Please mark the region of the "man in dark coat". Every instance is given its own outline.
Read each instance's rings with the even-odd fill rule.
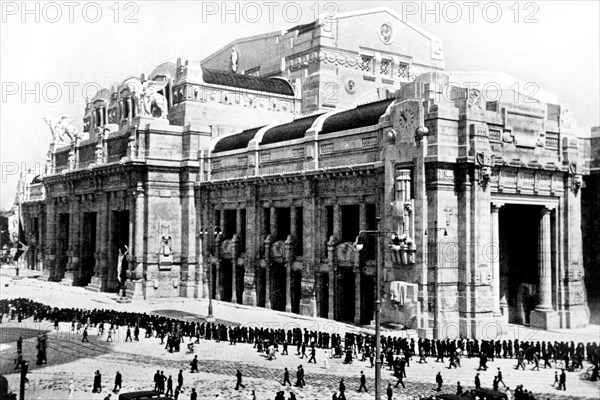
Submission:
[[[366,393],[367,392],[368,392],[366,385],[366,378],[362,370],[361,372],[360,381],[360,385],[358,391],[358,392],[362,392],[363,387]]]
[[[240,370],[237,370],[236,375],[236,385],[235,390],[239,390],[239,387],[245,388],[245,385],[243,385],[242,380],[242,374]]]
[[[476,389],[480,389],[481,387],[480,379],[479,377],[479,373],[477,373],[475,377],[474,384],[475,382],[475,387]]]
[[[343,377],[341,379],[339,385],[339,393],[338,400],[346,400],[345,395],[345,390],[346,390]]]
[[[437,389],[435,390],[440,391],[441,391],[442,386],[443,382],[443,379],[440,372],[438,372],[436,376]]]
[[[122,376],[120,372],[118,371],[117,370],[115,378],[115,382],[113,390],[114,393],[118,393],[122,387]]]
[[[290,380],[289,376],[289,372],[287,368],[285,368],[284,371],[284,376],[282,385],[285,386],[287,382],[288,385],[289,383],[289,386],[292,386]]]
[[[558,390],[562,390],[561,389],[566,391],[566,375],[564,370],[563,368],[559,378],[559,385]]]

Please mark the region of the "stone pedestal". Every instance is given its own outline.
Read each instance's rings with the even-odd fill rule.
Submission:
[[[247,287],[245,288],[243,294],[243,304],[246,305],[255,307],[257,303],[256,295],[256,291],[254,287],[255,286],[253,286],[249,288]]]
[[[560,319],[557,311],[549,310],[550,311],[542,310],[533,310],[530,314],[530,326],[533,328],[537,328],[547,330],[552,329],[556,329],[560,328]]]
[[[142,300],[144,299],[143,288],[143,281],[141,280],[138,280],[134,281],[128,281],[125,283],[126,289],[126,296],[128,299],[135,300]]]
[[[198,296],[199,287],[198,289],[199,285],[193,282],[180,282],[179,287],[180,292],[180,296],[186,298],[194,298]]]
[[[73,286],[74,280],[74,273],[71,271],[65,271],[63,279],[60,282],[61,285],[69,286]]]
[[[102,278],[98,276],[95,276],[91,278],[91,282],[86,286],[86,289],[94,292],[98,292],[102,291],[104,284],[103,286]]]

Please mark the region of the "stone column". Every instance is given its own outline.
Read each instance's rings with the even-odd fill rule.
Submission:
[[[540,225],[539,242],[539,255],[538,259],[539,282],[538,286],[539,300],[536,310],[552,310],[552,302],[551,257],[551,244],[550,215],[550,211],[547,207],[542,210],[542,216]]]
[[[341,238],[341,231],[342,227],[341,220],[341,206],[337,203],[336,202],[333,206],[333,233],[335,237],[338,242]]]
[[[334,260],[335,242],[331,241],[327,242],[328,259],[329,281],[329,302],[328,319],[335,319],[335,299],[336,279],[336,275],[337,269]]]
[[[532,327],[544,329],[553,329],[559,327],[559,317],[557,312],[553,310],[552,301],[552,287],[551,236],[550,209],[543,207],[538,236],[539,244],[538,263],[539,279],[538,288],[539,302],[536,308],[530,314],[530,323]]]
[[[76,278],[75,274],[79,266],[79,253],[81,236],[80,233],[80,217],[79,213],[80,200],[79,196],[74,196],[69,199],[69,241],[67,249],[68,259],[64,276],[60,284],[69,285],[73,285]]]
[[[135,192],[135,216],[134,235],[132,256],[134,264],[134,275],[136,279],[142,279],[144,271],[144,253],[145,221],[145,194],[143,188],[138,188]]]
[[[265,266],[265,308],[271,309],[271,259],[270,261],[271,256],[270,251],[271,253],[271,235],[268,235],[264,242]],[[273,209],[271,209],[271,215],[273,215]],[[273,226],[272,222],[270,226]]]
[[[500,276],[499,253],[499,212],[500,206],[493,203],[491,205],[491,240],[492,238],[491,248],[494,249],[494,253],[491,258],[492,276],[492,286],[493,308],[493,312],[494,316],[501,316],[500,305]]]
[[[278,239],[277,236],[277,212],[276,208],[272,206],[271,208],[270,206],[270,224],[269,231],[272,237],[272,240],[275,241]]]
[[[221,266],[221,252],[222,238],[223,234],[219,234],[215,239],[215,257],[216,259],[215,272],[216,277],[212,277],[215,279],[215,300],[221,300],[222,285]],[[221,215],[221,222],[222,224],[224,214],[222,210]]]
[[[237,280],[237,260],[239,241],[239,233],[235,233],[233,237],[232,242],[232,246],[233,252],[231,260],[231,266],[232,270],[231,281],[232,290],[231,301],[233,303],[237,303],[237,286],[236,288]],[[239,222],[239,213],[240,215],[239,208],[237,212],[237,218]]]
[[[57,217],[56,212],[56,198],[49,198],[47,202],[46,219],[46,228],[45,235],[46,233],[45,254],[46,258],[45,262],[44,275],[47,279],[52,279],[56,261],[56,221]]]
[[[286,295],[285,312],[291,312],[291,262],[286,262],[285,266],[286,270]]]
[[[361,321],[361,306],[362,302],[361,291],[361,270],[359,265],[357,263],[353,270],[355,277],[355,309],[354,324],[360,325]]]

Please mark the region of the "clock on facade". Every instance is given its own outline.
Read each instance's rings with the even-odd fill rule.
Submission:
[[[417,112],[411,107],[401,107],[399,114],[399,125],[401,129],[405,130],[409,130],[416,127],[418,123],[417,118]]]

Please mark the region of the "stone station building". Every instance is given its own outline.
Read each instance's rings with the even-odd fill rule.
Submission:
[[[381,246],[382,261],[383,321],[418,330],[422,335],[480,337],[491,323],[502,332],[510,321],[547,329],[581,327],[589,322],[582,243],[582,177],[590,172],[589,141],[581,141],[569,107],[552,100],[530,101],[505,87],[495,100],[486,99],[479,90],[466,87],[444,70],[441,42],[404,21],[389,9],[376,9],[339,15],[335,20],[320,20],[285,31],[237,40],[199,63],[184,60],[160,65],[151,74],[128,78],[119,86],[103,90],[88,102],[83,119],[86,138],[64,139],[70,128],[64,124],[50,124],[54,136],[45,173],[24,188],[22,210],[31,239],[28,262],[52,280],[104,291],[117,291],[119,250],[126,244],[127,296],[136,300],[163,297],[205,297],[367,325],[373,319],[377,249],[374,236],[369,236],[361,253],[354,246],[359,231],[376,229],[378,216],[385,236]]]

